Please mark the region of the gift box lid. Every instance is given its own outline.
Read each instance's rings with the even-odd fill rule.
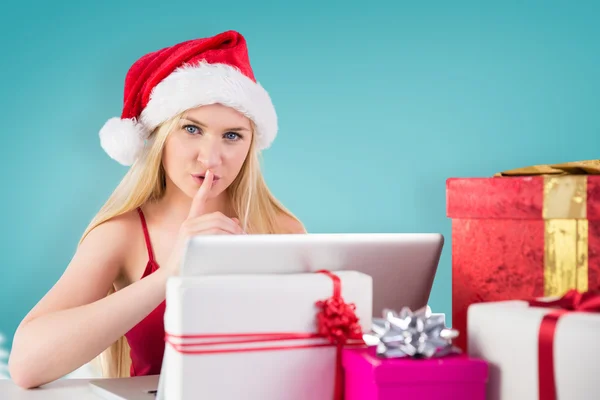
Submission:
[[[452,355],[436,359],[386,358],[377,357],[375,347],[354,349],[345,349],[343,353],[343,365],[346,370],[351,370],[356,374],[372,376],[376,383],[411,383],[458,382],[486,382],[488,378],[488,365],[486,361],[468,356],[464,354]]]
[[[449,178],[446,182],[446,209],[448,218],[461,218],[474,219],[478,218],[493,219],[577,219],[600,220],[600,175],[539,175],[537,176],[498,176],[483,178]]]

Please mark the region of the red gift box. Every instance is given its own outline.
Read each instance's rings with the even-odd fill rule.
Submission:
[[[460,335],[453,343],[467,352],[467,309],[469,305],[480,302],[522,299],[549,296],[561,296],[571,289],[582,291],[600,289],[600,212],[600,176],[587,174],[600,172],[600,162],[593,160],[594,165],[587,169],[578,167],[573,163],[563,164],[564,168],[550,166],[516,170],[486,178],[453,178],[446,180],[447,216],[452,219],[452,328],[459,330]],[[529,176],[513,176],[528,173],[533,174]]]

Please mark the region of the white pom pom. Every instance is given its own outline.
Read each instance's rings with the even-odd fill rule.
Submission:
[[[123,165],[128,166],[132,165],[139,156],[144,146],[144,141],[146,137],[146,131],[143,125],[132,119],[121,119],[116,117],[108,120],[101,129],[99,133],[100,136],[101,146],[110,157]]]

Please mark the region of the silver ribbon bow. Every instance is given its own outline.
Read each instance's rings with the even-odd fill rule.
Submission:
[[[413,312],[407,307],[402,308],[399,314],[386,308],[383,313],[383,318],[373,318],[372,333],[363,335],[364,340],[367,345],[377,346],[377,355],[386,358],[400,358],[404,357],[423,358],[436,358],[455,353],[460,353],[460,350],[452,345],[452,340],[458,336],[458,331],[446,328],[444,322],[444,317],[440,315],[432,315],[431,308],[427,306]]]

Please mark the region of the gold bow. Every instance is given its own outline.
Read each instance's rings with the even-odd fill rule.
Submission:
[[[497,173],[493,176],[517,176],[540,175],[596,175],[600,174],[600,160],[582,160],[584,161],[564,162],[566,163],[536,165],[513,169]]]

